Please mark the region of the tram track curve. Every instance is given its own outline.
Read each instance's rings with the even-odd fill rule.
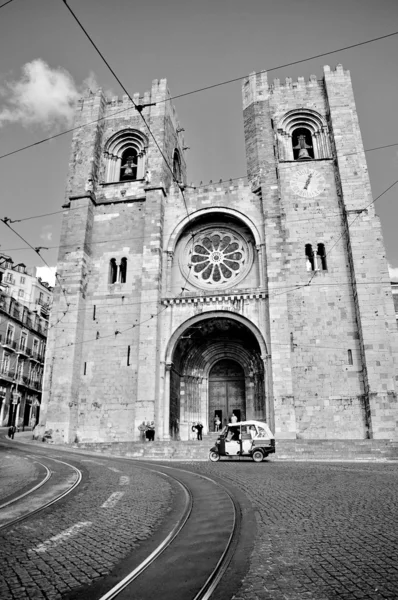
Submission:
[[[53,457],[40,455],[40,456],[30,454],[26,458],[32,458],[45,469],[47,473],[45,478],[38,484],[24,493],[0,505],[0,532],[8,527],[13,526],[26,519],[46,509],[60,501],[73,492],[80,483],[82,479],[82,474],[81,470],[71,464]],[[43,458],[66,466],[72,473],[65,478],[63,473],[56,476],[53,470],[43,463]]]
[[[113,465],[125,463],[174,479],[178,484],[186,500],[183,511],[179,505],[179,520],[170,532],[170,518],[166,517],[165,528],[155,534],[113,566],[111,571],[95,581],[70,590],[61,595],[66,600],[86,600],[88,596],[93,600],[122,600],[133,597],[142,599],[151,598],[161,590],[163,600],[216,600],[232,597],[245,573],[244,569],[252,546],[253,534],[248,542],[238,542],[242,526],[242,507],[246,518],[244,527],[247,531],[247,523],[254,520],[253,514],[247,519],[252,507],[245,506],[244,495],[234,486],[216,476],[199,473],[189,469],[189,465],[170,466],[163,463],[146,462],[119,457],[101,456],[97,454],[74,452],[57,448],[58,458],[49,456],[47,447],[44,452],[37,452],[42,460],[46,457],[59,463],[69,464],[58,459],[60,451],[75,463],[82,461],[100,463],[106,468],[109,460]],[[235,556],[236,546],[240,554],[239,565]],[[132,563],[134,568],[127,568],[127,563]],[[86,456],[91,456],[94,460],[87,461]],[[51,503],[39,507],[38,512]],[[108,547],[104,539],[104,552]],[[122,472],[109,466],[112,471]]]
[[[224,575],[234,554],[240,533],[242,517],[239,502],[225,486],[209,477],[183,469],[163,465],[145,464],[140,463],[139,467],[173,479],[183,489],[186,501],[179,521],[148,556],[130,570],[125,566],[123,575],[116,584],[109,588],[107,578],[85,589],[67,595],[68,600],[83,600],[89,593],[92,600],[125,600],[129,598],[151,598],[161,588],[162,600],[175,600],[177,593],[179,600],[210,600]],[[205,536],[197,543],[192,543],[192,531],[206,528]]]

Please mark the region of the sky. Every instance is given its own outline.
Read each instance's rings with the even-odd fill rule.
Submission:
[[[258,71],[270,69],[294,61],[398,31],[398,2],[394,0],[244,0],[147,0],[141,3],[125,0],[67,0],[70,5],[131,94],[148,90],[153,79],[166,77],[172,96]],[[73,126],[74,105],[86,86],[100,86],[111,95],[123,95],[120,87],[77,25],[61,0],[15,0],[0,10],[0,156]],[[246,170],[240,81],[174,100],[185,134],[189,182],[198,183],[245,176]],[[271,72],[268,79],[316,75],[321,79],[325,63],[333,67],[339,63],[350,70],[365,149],[398,143],[398,101],[397,36]],[[24,219],[60,210],[63,202],[71,141],[69,134],[0,160],[0,218]],[[40,253],[51,267],[56,265],[62,214],[58,214],[11,224],[32,247],[48,247]],[[381,220],[388,260],[398,280],[398,184],[376,202],[376,211]],[[398,150],[397,146],[367,153],[373,196],[378,196],[398,178]],[[0,251],[29,266],[44,266],[38,255],[0,222]]]

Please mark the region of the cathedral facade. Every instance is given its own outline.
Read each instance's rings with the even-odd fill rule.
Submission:
[[[277,439],[338,439],[395,438],[397,431],[397,329],[381,228],[375,213],[349,72],[340,65],[334,71],[325,66],[322,80],[316,78],[268,82],[265,73],[251,75],[243,83],[243,110],[248,179],[192,188],[187,185],[183,134],[164,79],[154,81],[150,92],[132,97],[137,108],[127,97],[105,100],[101,90],[82,99],[78,107],[73,140],[57,270],[63,288],[57,286],[49,336],[42,411],[42,426],[53,431],[53,439],[66,442],[138,441],[142,421],[154,421],[157,440],[189,439],[193,422],[202,421],[206,430],[213,430],[216,416],[225,424],[234,412],[239,419],[267,420]]]

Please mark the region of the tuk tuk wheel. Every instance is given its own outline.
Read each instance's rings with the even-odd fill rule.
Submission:
[[[220,456],[218,452],[212,451],[211,451],[209,455],[210,461],[214,462],[218,462],[220,460]]]
[[[262,462],[264,455],[262,451],[260,450],[255,450],[252,455],[253,461],[258,462]]]

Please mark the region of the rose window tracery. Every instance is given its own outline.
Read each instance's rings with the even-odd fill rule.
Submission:
[[[195,281],[201,287],[230,287],[244,276],[250,263],[249,258],[250,251],[247,243],[241,235],[228,229],[212,228],[194,234],[189,243],[190,267],[190,281]]]

